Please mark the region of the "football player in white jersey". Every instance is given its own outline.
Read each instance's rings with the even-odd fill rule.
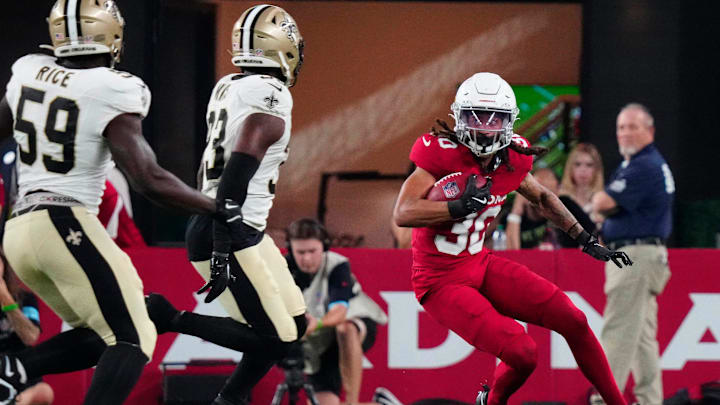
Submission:
[[[289,88],[294,85],[303,60],[303,41],[293,18],[281,8],[270,5],[257,5],[246,10],[235,23],[232,33],[232,63],[242,70],[219,79],[211,95],[206,116],[208,127],[207,143],[198,177],[203,193],[220,201],[232,200],[241,207],[242,221],[228,222],[233,230],[231,239],[226,226],[208,216],[196,215],[191,219],[186,235],[189,260],[208,283],[199,291],[210,290],[205,302],[218,298],[230,317],[218,318],[187,312],[178,313],[162,295],[152,294],[147,298],[149,311],[160,332],[171,331],[194,335],[223,346],[245,352],[241,362],[213,403],[217,405],[241,404],[245,402],[252,388],[278,360],[284,357],[291,344],[303,336],[306,329],[305,305],[301,291],[296,285],[280,252],[270,237],[264,234],[280,166],[287,159],[291,125],[292,99]]]
[[[192,189],[157,164],[154,154],[142,135],[141,123],[150,105],[150,92],[142,80],[130,74],[112,69],[122,51],[124,20],[112,0],[58,0],[51,10],[48,21],[54,56],[35,54],[24,56],[15,62],[5,95],[0,103],[0,141],[13,135],[18,144],[18,198],[6,227],[3,244],[7,258],[21,280],[39,296],[74,329],[15,355],[0,355],[0,404],[9,404],[26,381],[42,375],[97,367],[85,399],[85,404],[122,404],[154,351],[156,332],[145,307],[142,283],[128,256],[114,244],[96,216],[103,192],[106,175],[114,160],[128,176],[135,189],[161,206],[223,218],[237,217],[241,213],[216,206],[215,200]]]

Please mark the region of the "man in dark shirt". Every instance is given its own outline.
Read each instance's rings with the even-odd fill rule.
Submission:
[[[305,218],[293,222],[287,229],[288,251],[286,257],[291,274],[302,291],[307,307],[308,328],[303,343],[303,350],[305,357],[305,369],[316,392],[319,405],[339,405],[340,391],[345,388],[345,404],[358,404],[362,377],[362,353],[368,350],[374,343],[378,323],[384,324],[388,321],[386,315],[378,305],[362,292],[360,285],[351,272],[348,258],[328,250],[330,243],[328,235],[323,226],[316,220]]]
[[[604,192],[598,192],[593,197],[593,210],[607,217],[603,225],[602,233],[604,241],[610,249],[623,248],[635,263],[632,269],[617,269],[606,265],[606,279],[604,290],[607,296],[601,339],[617,384],[622,391],[632,370],[635,383],[635,395],[641,405],[661,405],[663,395],[658,343],[656,338],[657,326],[657,295],[661,293],[670,276],[665,243],[671,231],[672,221],[671,213],[675,187],[670,168],[654,145],[654,120],[647,108],[641,104],[631,103],[624,107],[618,115],[616,131],[620,152],[625,159],[612,176]]]

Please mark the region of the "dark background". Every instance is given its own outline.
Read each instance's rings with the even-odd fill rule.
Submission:
[[[718,48],[720,27],[714,20],[706,2],[694,1],[615,0],[583,2],[583,39],[581,73],[581,88],[583,115],[581,127],[581,138],[598,146],[605,163],[606,177],[621,161],[614,142],[601,142],[605,137],[614,137],[615,117],[622,106],[634,100],[648,105],[655,119],[657,145],[672,169],[676,184],[675,229],[671,246],[716,246],[712,236],[720,230],[720,194],[716,163],[719,141],[716,133],[719,91],[717,70],[710,57]]]
[[[718,111],[718,73],[712,59],[719,48],[720,29],[707,2],[671,0],[599,0],[581,2],[583,9],[581,81],[582,108],[581,139],[598,146],[605,162],[606,178],[620,162],[615,136],[615,118],[620,108],[629,102],[638,101],[648,106],[655,117],[657,143],[674,173],[677,188],[674,237],[671,246],[715,246],[714,234],[720,230],[720,189],[716,174],[716,152],[720,143],[715,132]],[[214,6],[209,3],[187,0],[118,0],[129,29],[125,30],[125,51],[120,68],[142,77],[154,92],[150,116],[144,121],[145,135],[156,153],[161,164],[189,184],[195,185],[194,168],[198,167],[203,145],[200,137],[178,136],[191,129],[196,133],[205,133],[204,118],[205,103],[215,81]],[[45,20],[53,0],[6,1],[0,20],[2,36],[0,55],[0,83],[3,87],[9,78],[11,65],[15,59],[36,49],[36,45],[49,42]],[[137,224],[150,244],[160,244],[183,231],[184,224],[180,217],[163,211],[133,193],[133,205]]]

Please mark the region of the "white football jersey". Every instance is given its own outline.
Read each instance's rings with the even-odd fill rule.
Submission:
[[[102,197],[107,172],[113,165],[110,151],[103,133],[108,123],[122,113],[136,113],[146,117],[150,103],[151,94],[144,82],[132,74],[103,67],[84,69],[68,69],[57,64],[55,57],[38,54],[31,54],[18,59],[12,67],[12,77],[7,86],[6,96],[14,117],[14,137],[19,146],[17,163],[19,198],[34,190],[44,190],[72,197],[84,204],[89,211],[96,213]]]
[[[268,148],[256,173],[249,182],[246,199],[242,207],[243,222],[261,231],[265,229],[268,215],[273,203],[275,187],[279,174],[279,166],[287,160],[291,126],[291,113],[293,102],[289,89],[278,79],[270,76],[231,74],[220,79],[213,90],[208,106],[206,117],[208,128],[207,143],[202,162],[202,192],[211,198],[215,198],[220,179],[225,163],[230,157],[234,145],[248,116],[255,113],[269,114],[284,119],[285,129],[282,137]]]

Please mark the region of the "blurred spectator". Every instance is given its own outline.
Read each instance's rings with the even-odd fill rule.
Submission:
[[[511,250],[535,248],[546,250],[553,250],[556,246],[556,236],[554,230],[550,225],[550,221],[541,214],[540,211],[525,198],[518,193],[515,197],[511,211],[507,216],[507,249]],[[555,174],[551,169],[545,168],[541,168],[534,171],[532,175],[539,183],[557,195],[558,187],[558,180]]]
[[[579,143],[571,150],[565,165],[559,191],[560,199],[585,229],[591,232],[598,230],[603,218],[599,215],[592,216],[592,203],[591,199],[594,193],[603,190],[604,183],[602,159],[595,145],[584,143]],[[578,247],[577,242],[562,233],[558,233],[558,242],[561,247]]]
[[[291,223],[287,230],[288,250],[286,257],[291,272],[297,284],[302,289],[307,308],[308,327],[303,343],[303,350],[305,358],[305,369],[314,388],[320,405],[339,405],[341,388],[345,389],[345,404],[358,404],[362,378],[362,354],[373,346],[378,324],[385,324],[388,318],[381,308],[364,293],[350,269],[348,258],[329,250],[330,238],[324,227],[317,220],[305,218]]]
[[[606,278],[604,289],[607,296],[601,338],[612,371],[620,390],[624,390],[631,370],[635,381],[634,393],[639,403],[645,405],[660,405],[663,401],[663,394],[657,334],[657,305],[656,296],[662,292],[670,276],[665,243],[672,229],[672,209],[675,187],[670,168],[654,145],[654,119],[646,107],[632,102],[621,109],[616,122],[616,133],[620,153],[625,159],[612,176],[605,190],[595,193],[592,198],[593,210],[607,217],[601,230],[605,242],[610,249],[623,248],[635,263],[632,269],[617,269],[611,264],[605,266]]]
[[[40,322],[37,298],[33,294],[22,288],[12,272],[4,255],[0,249],[0,305],[2,309],[0,316],[0,353],[16,352],[37,343],[40,333]],[[27,388],[11,403],[19,405],[32,405],[51,404],[54,396],[52,388],[40,379],[27,382]]]
[[[579,143],[573,148],[568,157],[565,165],[560,187],[559,195],[566,195],[573,199],[586,213],[592,212],[592,195],[598,191],[602,191],[604,186],[603,171],[603,165],[601,157],[597,149],[594,145],[586,143]]]
[[[3,157],[0,161],[0,186],[0,204],[2,209],[0,212],[0,221],[4,222],[9,218],[10,210],[14,202],[17,193],[15,166],[16,153],[15,149],[17,145],[13,140],[4,142],[0,147],[0,153]],[[2,238],[4,231],[4,225],[0,229],[0,238]]]
[[[129,213],[125,204],[125,201],[110,181],[106,180],[104,193],[99,207],[98,218],[116,244],[121,248],[143,247],[147,246],[143,239],[141,234]]]

